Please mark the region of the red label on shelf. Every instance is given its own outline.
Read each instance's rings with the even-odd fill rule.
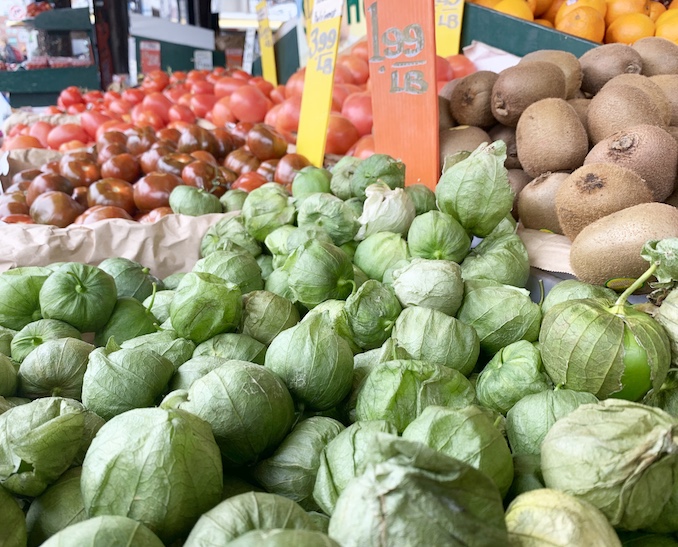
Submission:
[[[422,183],[433,189],[437,183],[440,173],[439,156],[438,107],[436,72],[435,13],[434,0],[422,0],[415,2],[408,0],[366,0],[367,34],[370,59],[370,76],[373,100],[373,133],[377,152],[388,154],[403,161],[406,166],[406,184]]]
[[[161,46],[159,42],[143,40],[139,42],[141,74],[147,74],[154,70],[159,70],[161,67]]]

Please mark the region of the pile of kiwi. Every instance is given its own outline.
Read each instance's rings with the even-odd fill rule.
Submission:
[[[678,45],[661,37],[639,39],[633,46],[617,43],[599,46],[578,57],[565,51],[543,50],[525,55],[518,64],[497,73],[480,71],[449,83],[440,91],[441,166],[446,156],[461,150],[474,150],[480,143],[501,139],[507,143],[509,179],[516,194],[513,215],[526,228],[548,231],[564,235],[572,241],[570,261],[574,273],[584,281],[605,285],[613,279],[637,277],[646,265],[639,256],[642,245],[649,239],[678,236]]]

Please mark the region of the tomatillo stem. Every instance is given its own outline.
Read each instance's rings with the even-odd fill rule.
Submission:
[[[643,286],[645,282],[651,277],[659,266],[659,262],[655,261],[644,273],[619,296],[612,309],[623,308],[628,298],[638,289]]]

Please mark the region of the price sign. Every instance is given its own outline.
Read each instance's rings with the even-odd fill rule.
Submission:
[[[261,53],[261,57],[263,78],[274,86],[278,86],[277,79],[277,74],[274,47],[273,35],[269,24],[267,3],[266,0],[261,0],[256,7],[256,12],[258,20],[259,42]]]
[[[314,4],[314,0],[303,0],[304,9],[305,23],[305,27],[307,31],[307,35],[311,36],[310,35],[311,22]]]
[[[309,45],[309,54],[305,75],[296,152],[303,155],[314,165],[319,167],[323,165],[327,131],[331,107],[335,65],[337,55],[343,4],[343,0],[315,0],[308,39]]]
[[[436,50],[438,55],[445,57],[458,54],[459,52],[462,24],[464,5],[464,0],[435,0],[436,34]]]
[[[161,69],[161,43],[154,41],[148,41],[144,40],[139,43],[141,71],[142,74],[148,74],[153,71]]]
[[[376,150],[402,160],[406,165],[406,184],[423,183],[433,189],[438,182],[440,171],[439,161],[438,104],[435,68],[436,63],[434,13],[434,0],[413,2],[409,0],[366,0],[369,60],[373,102],[373,131]]]

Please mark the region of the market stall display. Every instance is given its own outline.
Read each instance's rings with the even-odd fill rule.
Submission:
[[[66,87],[46,117],[20,113],[8,118],[0,230],[0,511],[0,543],[15,546],[78,544],[195,546],[538,545],[678,545],[676,465],[678,331],[675,310],[678,287],[677,136],[678,44],[651,36],[631,44],[611,43],[574,52],[540,48],[499,71],[484,70],[462,56],[436,57],[439,120],[428,120],[441,145],[436,180],[410,184],[407,161],[374,151],[368,48],[363,40],[338,59],[324,162],[314,165],[296,150],[304,70],[279,87],[235,69],[151,72],[138,88],[102,92]],[[564,281],[534,268],[577,275]]]

